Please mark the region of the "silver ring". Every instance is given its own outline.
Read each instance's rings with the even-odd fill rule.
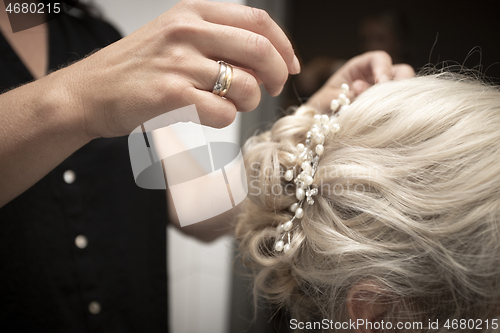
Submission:
[[[218,76],[212,92],[213,93],[222,97],[224,97],[228,90],[231,84],[232,80],[233,70],[232,66],[223,61],[218,61],[219,65],[220,63],[220,68]]]

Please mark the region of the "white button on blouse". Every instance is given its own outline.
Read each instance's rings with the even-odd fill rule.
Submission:
[[[72,184],[76,179],[76,175],[73,170],[68,170],[64,172],[63,177],[64,181],[68,184]]]
[[[87,247],[88,243],[88,238],[83,235],[78,235],[75,239],[75,244],[78,248],[83,249]]]
[[[101,307],[100,303],[96,301],[93,301],[89,303],[88,309],[91,314],[96,315],[100,313],[101,311]]]

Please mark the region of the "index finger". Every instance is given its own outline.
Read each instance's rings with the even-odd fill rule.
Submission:
[[[374,51],[371,58],[371,66],[373,73],[375,83],[381,83],[390,81],[392,74],[392,59],[389,54],[383,51]]]
[[[350,66],[346,66],[353,81],[358,79],[362,79],[371,84],[389,81],[392,75],[392,59],[385,51],[371,51],[358,56],[349,61]]]
[[[196,3],[195,10],[201,18],[209,22],[217,24],[231,26],[247,30],[261,35],[267,38],[273,45],[278,52],[283,58],[288,68],[289,73],[297,75],[300,71],[300,65],[294,51],[291,43],[283,31],[274,20],[273,21],[267,12],[263,10],[232,3],[219,3],[208,1],[201,1]]]
[[[392,76],[394,80],[400,80],[410,78],[415,76],[415,73],[414,68],[407,64],[397,64],[393,66],[392,72]]]

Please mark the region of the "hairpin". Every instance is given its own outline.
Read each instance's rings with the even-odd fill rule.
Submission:
[[[336,119],[340,114],[351,102],[347,96],[350,87],[345,83],[341,85],[342,92],[337,99],[332,100],[330,107],[332,112],[332,116],[316,114],[314,117],[314,124],[309,132],[307,132],[305,144],[299,143],[296,148],[297,153],[288,155],[289,162],[297,164],[293,168],[288,170],[283,174],[286,181],[293,181],[296,186],[296,197],[298,201],[292,204],[289,209],[294,215],[291,219],[285,223],[279,225],[276,230],[279,236],[273,248],[278,252],[288,252],[291,248],[291,233],[294,229],[294,221],[302,219],[304,215],[304,201],[309,205],[314,205],[314,198],[318,193],[318,188],[312,184],[316,173],[320,158],[324,152],[324,142],[329,135],[337,133],[340,129]],[[297,167],[302,171],[294,178],[294,172]]]

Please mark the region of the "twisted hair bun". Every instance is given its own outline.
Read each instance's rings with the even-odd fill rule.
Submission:
[[[418,320],[480,318],[493,315],[491,311],[500,301],[500,93],[497,89],[463,77],[449,74],[439,74],[376,85],[359,97],[338,119],[340,130],[335,136],[329,136],[313,182],[320,189],[313,205],[304,205],[304,215],[293,232],[291,251],[285,254],[272,250],[277,236],[276,227],[293,216],[288,207],[295,202],[295,188],[283,179],[284,172],[294,166],[286,157],[295,151],[297,143],[303,143],[313,123],[314,110],[306,106],[299,107],[294,114],[278,120],[271,130],[249,139],[244,148],[249,185],[249,197],[237,222],[236,233],[244,261],[255,269],[254,291],[272,302],[290,309],[293,318],[304,320],[326,318],[336,321],[348,320],[346,305],[349,289],[363,281],[371,281],[378,286],[377,297],[383,297],[390,309],[384,315],[387,320]]]

